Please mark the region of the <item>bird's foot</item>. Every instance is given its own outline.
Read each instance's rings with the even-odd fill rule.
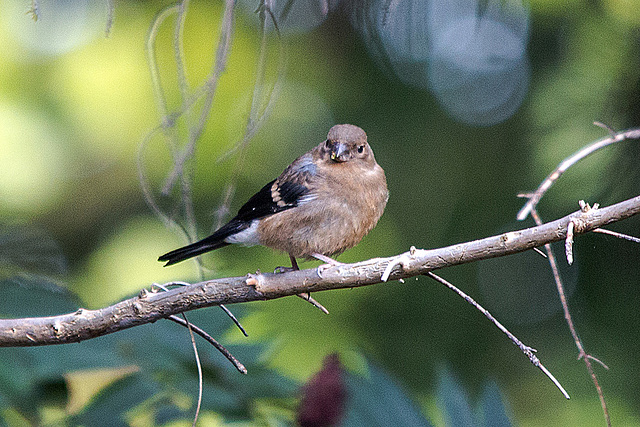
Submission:
[[[300,270],[296,260],[294,256],[290,255],[290,258],[292,265],[291,267],[287,267],[281,266],[277,267],[274,271],[275,274],[288,272]]]

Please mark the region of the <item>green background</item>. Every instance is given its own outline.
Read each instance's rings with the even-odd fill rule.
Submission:
[[[238,7],[231,54],[203,134],[197,144],[193,191],[199,237],[212,230],[227,184],[234,183],[233,211],[289,163],[324,139],[333,123],[354,123],[366,130],[377,160],[386,171],[391,197],[380,223],[361,244],[338,258],[342,263],[397,254],[411,247],[436,248],[530,225],[514,221],[522,202],[516,194],[532,190],[563,158],[607,133],[591,123],[597,119],[619,130],[640,125],[640,4],[633,0],[573,1],[532,1],[529,52],[532,74],[529,92],[520,110],[504,124],[473,128],[450,119],[429,92],[408,87],[378,68],[346,19],[335,15],[311,32],[286,37],[288,63],[278,95],[262,127],[244,152],[219,160],[242,137],[250,106],[260,38],[250,7]],[[155,259],[186,241],[167,227],[146,206],[135,163],[142,140],[159,122],[145,51],[148,28],[162,4],[117,1],[111,34],[104,38],[105,6],[94,10],[82,43],[61,53],[40,51],[25,44],[25,33],[42,24],[28,19],[28,2],[2,2],[0,31],[0,218],[3,224],[0,258],[3,284],[56,282],[77,294],[86,308],[98,308],[130,296],[155,282],[199,279],[195,263],[188,262],[166,269]],[[572,395],[568,402],[489,321],[458,297],[428,278],[313,295],[332,312],[328,317],[296,298],[248,304],[238,312],[251,337],[245,338],[222,317],[218,339],[227,345],[259,344],[263,350],[246,356],[298,383],[318,371],[326,354],[339,351],[346,365],[356,369],[372,359],[402,386],[434,424],[443,423],[437,392],[439,373],[449,369],[472,401],[477,401],[487,380],[496,382],[515,425],[603,425],[597,394],[568,332],[547,266],[538,255],[528,254],[447,269],[439,272],[486,307],[520,339],[538,350],[538,357]],[[568,269],[559,250],[570,294],[569,304],[585,348],[610,366],[609,372],[596,365],[614,425],[640,425],[639,297],[640,255],[639,245],[601,235],[577,237],[575,248],[576,265]],[[538,209],[544,220],[552,220],[576,210],[580,199],[607,205],[639,194],[638,143],[625,142],[596,154],[571,169],[546,196]],[[223,6],[196,1],[189,10],[183,38],[189,83],[199,85],[210,69]],[[261,247],[245,248],[228,247],[205,257],[206,277],[238,275],[288,264],[288,257]],[[173,28],[166,24],[157,38],[157,57],[169,106],[176,109],[179,101],[171,45]],[[151,139],[142,157],[151,185],[159,189],[172,168],[167,150],[160,137]],[[45,297],[30,306],[18,295],[11,317],[62,313]],[[269,39],[266,82],[273,84],[279,59],[275,37]],[[52,418],[65,404],[55,400],[31,409]],[[639,220],[635,217],[611,227],[638,237]],[[65,357],[65,345],[39,363],[57,364]],[[188,360],[190,346],[185,332],[175,332],[183,341],[175,344]],[[148,358],[138,358],[137,363],[153,365],[155,348],[150,344]],[[187,400],[195,398],[197,380],[184,392]],[[81,343],[73,352],[93,351]],[[134,346],[138,337],[133,331],[127,337]],[[165,204],[171,208],[178,199],[175,194]]]

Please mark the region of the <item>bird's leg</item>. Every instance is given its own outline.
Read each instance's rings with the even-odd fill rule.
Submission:
[[[294,270],[299,270],[299,266],[298,265],[295,257],[290,255],[290,260],[292,264],[292,267],[290,267]]]
[[[310,303],[320,310],[326,314],[329,314],[328,310],[318,302],[310,296],[310,293],[302,293],[297,295],[297,296]],[[295,271],[299,270],[296,258],[290,255],[290,259],[292,264],[292,266],[289,271]],[[278,268],[284,268],[283,266]]]

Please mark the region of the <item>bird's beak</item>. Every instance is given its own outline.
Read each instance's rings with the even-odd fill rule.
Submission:
[[[336,162],[343,162],[347,160],[348,147],[343,143],[338,142],[334,145],[332,150],[331,153],[331,160],[332,160]]]

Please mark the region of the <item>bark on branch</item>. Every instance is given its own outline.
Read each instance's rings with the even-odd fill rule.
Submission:
[[[640,195],[608,207],[575,212],[560,219],[538,226],[437,249],[425,250],[413,248],[408,252],[390,258],[376,258],[356,263],[295,271],[280,274],[264,273],[251,274],[244,277],[221,278],[202,282],[164,292],[151,292],[144,290],[137,296],[98,310],[80,309],[74,313],[47,317],[12,319],[0,319],[0,347],[34,346],[78,342],[158,320],[178,313],[217,305],[274,299],[302,293],[363,286],[380,283],[387,279],[395,280],[422,275],[437,269],[521,252],[553,242],[565,239],[569,223],[574,222],[574,235],[582,234],[640,213]]]

